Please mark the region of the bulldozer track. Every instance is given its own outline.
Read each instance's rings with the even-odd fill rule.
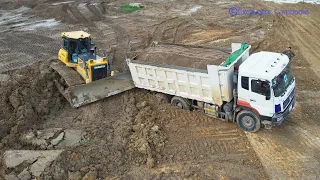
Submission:
[[[93,13],[96,20],[96,21],[100,21],[102,18],[101,19],[102,13],[101,15],[100,9],[99,11],[95,4],[87,4],[86,7]]]
[[[18,61],[7,63],[9,64],[0,65],[0,73],[6,72],[12,70],[26,66],[35,62],[37,61],[30,59],[23,61]]]
[[[24,41],[17,41],[23,36],[17,33],[9,34],[9,33],[1,37],[2,41],[6,41],[6,43],[0,45],[0,48],[6,49],[5,53],[0,54],[1,61],[0,62],[0,72],[4,72],[12,70],[40,61],[44,59],[50,59],[52,56],[52,54],[56,54],[56,49],[59,49],[59,44],[55,44],[56,40],[42,35],[34,36],[33,34],[29,34],[23,37]],[[31,42],[32,42],[33,48],[29,48]],[[12,55],[17,57],[15,59],[11,59]]]
[[[81,23],[87,25],[89,24],[88,28],[92,26],[95,27],[95,25],[93,22],[102,20],[102,16],[105,12],[106,13],[105,9],[101,3],[85,3],[77,2],[79,3],[62,4],[61,8],[63,12],[67,13],[68,14],[70,18],[79,23]]]
[[[72,12],[69,7],[71,5],[67,4],[63,4],[62,9],[62,11],[66,12],[70,18],[71,19],[76,22],[80,22],[77,18]]]
[[[80,3],[77,7],[77,8],[81,14],[85,17],[86,17],[87,20],[91,22],[92,21],[98,21],[100,20],[99,16],[100,18],[100,15],[96,16],[96,14],[91,11],[94,11],[90,9],[89,6],[91,6],[90,3]]]
[[[78,7],[80,3],[76,3],[74,4],[73,4],[70,6],[68,8],[72,14],[77,20],[78,22],[86,24],[86,23],[90,23],[89,22],[82,14],[78,9]]]

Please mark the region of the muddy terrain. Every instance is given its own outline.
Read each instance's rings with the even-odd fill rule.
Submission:
[[[183,1],[156,1],[148,0],[138,1],[145,6],[139,11],[129,13],[121,10],[120,6],[130,2],[125,0],[117,1],[106,0],[74,1],[50,0],[1,0],[0,5],[0,82],[0,156],[2,160],[0,178],[11,179],[186,179],[320,179],[320,163],[319,106],[320,86],[319,55],[317,51],[320,47],[320,6],[309,4],[279,4],[257,1]],[[291,46],[296,54],[293,60],[293,69],[296,79],[297,104],[285,124],[270,130],[262,129],[256,133],[244,133],[236,124],[224,122],[195,112],[184,111],[167,104],[158,103],[153,94],[146,90],[135,89],[74,110],[55,87],[53,82],[60,77],[49,67],[50,62],[55,61],[62,42],[60,36],[61,32],[80,30],[90,32],[101,56],[111,46],[114,50],[114,69],[121,72],[127,69],[125,58],[137,57],[144,61],[205,69],[207,64],[219,64],[226,58],[227,54],[206,49],[201,49],[161,46],[154,50],[150,46],[153,41],[194,45],[210,45],[230,48],[231,42],[246,42],[252,45],[251,52],[264,51],[282,52],[286,46]],[[269,15],[237,16],[231,17],[227,10],[233,6],[249,9],[258,8],[309,9],[311,14],[302,16],[281,16]]]

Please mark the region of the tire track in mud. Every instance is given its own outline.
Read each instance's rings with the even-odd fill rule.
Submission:
[[[320,48],[320,34],[318,30],[320,28],[319,23],[319,19],[314,19],[315,15],[311,16],[277,16],[278,22],[274,28],[274,32],[273,37],[282,39],[274,42],[288,42],[292,46],[297,45],[293,48],[298,48],[297,53],[302,53],[303,60],[297,59],[299,56],[293,59],[294,71],[297,71],[296,77],[301,85],[297,84],[296,92],[297,98],[297,102],[287,121],[282,126],[269,130],[263,130],[257,133],[248,133],[246,134],[250,142],[265,168],[271,179],[320,179],[320,146],[319,123],[317,120],[319,116],[317,110],[319,106],[319,96],[318,87],[308,87],[308,82],[317,81],[320,79],[315,75],[309,79],[304,79],[309,76],[313,76],[310,73],[311,68],[320,78],[318,60],[320,57],[316,50]],[[317,86],[317,83],[311,83],[315,86]],[[310,62],[305,62],[306,59]],[[271,39],[271,42],[275,40]]]
[[[235,124],[223,122],[203,115],[198,112],[190,112],[171,107],[172,108],[166,110],[162,117],[166,123],[165,126],[165,130],[168,135],[168,141],[165,146],[164,155],[161,161],[161,167],[169,166],[173,164],[176,166],[181,166],[183,167],[181,171],[188,169],[190,164],[197,163],[201,168],[204,171],[221,167],[221,164],[227,163],[231,163],[231,167],[245,171],[248,164],[242,162],[252,162],[256,157],[243,131],[238,128]],[[256,166],[251,166],[252,176],[248,179],[260,179],[264,171]],[[233,175],[221,173],[221,176],[228,178],[240,178],[236,175]],[[222,163],[217,167],[216,162]],[[227,167],[224,171],[229,171]]]
[[[291,137],[282,138],[282,140],[276,140],[280,137],[275,137],[276,135],[271,135],[270,136],[271,132],[262,132],[265,134],[259,133],[261,134],[248,133],[247,136],[253,147],[260,159],[262,163],[265,167],[271,179],[316,179],[320,176],[320,172],[318,168],[320,164],[316,157],[319,152],[319,140],[316,142],[311,140],[310,138],[317,139],[316,134],[306,133],[300,133],[308,130],[303,130],[299,128],[297,124],[292,125],[285,123],[286,128],[292,128],[292,132],[289,134],[294,134],[299,138]],[[297,146],[302,148],[300,150],[292,146]],[[280,136],[285,137],[285,135],[276,133]],[[287,143],[294,143],[290,145]]]
[[[79,22],[77,18],[78,17],[75,17],[73,13],[72,13],[70,9],[70,5],[68,4],[63,4],[61,8],[62,8],[62,11],[66,13],[66,15],[67,13],[69,17],[68,20],[69,18],[76,22]]]
[[[318,132],[319,123],[315,123],[311,120],[306,121],[306,117],[314,119],[318,117],[311,115],[305,116],[308,109],[314,106],[319,105],[316,100],[312,95],[307,96],[311,91],[305,94],[298,89],[297,94],[297,103],[289,117],[287,122],[285,122],[283,126],[275,128],[270,131],[264,131],[254,134],[247,134],[248,139],[255,150],[271,179],[318,179],[320,176],[320,170],[316,167],[320,167],[320,158],[318,154],[320,153],[320,136]],[[285,33],[289,31],[281,31]],[[301,74],[297,74],[298,77]]]
[[[13,61],[12,63],[12,61],[9,63],[0,65],[0,73],[7,72],[7,71],[17,69],[18,66],[20,68],[36,62],[38,61],[31,59],[27,59],[23,61]]]
[[[320,72],[319,70],[320,66],[318,63],[319,58],[320,60],[320,55],[316,50],[316,49],[320,49],[320,43],[319,39],[320,35],[320,31],[317,30],[320,29],[320,23],[319,19],[313,19],[309,17],[304,17],[304,16],[292,18],[293,17],[288,16],[283,18],[282,22],[284,22],[284,25],[282,25],[280,31],[289,39],[295,44],[299,44],[298,48],[304,53],[302,54],[306,60],[312,65],[310,67],[318,76],[320,79]]]
[[[175,17],[164,21],[163,21],[157,25],[156,26],[156,27],[152,35],[153,36],[153,40],[158,41],[160,41],[161,40],[164,33],[165,29],[167,29],[167,26],[166,25],[171,21],[175,21],[179,18]]]
[[[79,22],[84,24],[88,24],[89,26],[93,24],[79,11],[78,6],[81,4],[79,3],[75,3],[71,5],[68,8],[72,14],[77,20]]]
[[[101,14],[100,13],[100,12],[95,5],[96,4],[87,4],[86,6],[94,16],[96,20],[97,21],[101,21],[102,20],[101,16],[103,15]]]
[[[55,50],[60,47],[58,43],[57,45],[55,39],[40,35],[35,36],[35,35],[29,33],[23,34],[25,35],[14,33],[16,34],[5,34],[1,39],[7,43],[0,45],[0,48],[6,50],[0,54],[1,61],[0,68],[0,73],[19,68],[33,63],[39,61],[50,59],[52,54],[56,54]],[[32,48],[29,47],[32,42]],[[25,40],[21,41],[22,37]]]
[[[188,21],[176,17],[168,19],[167,19],[161,22],[160,24],[156,25],[156,27],[152,34],[153,35],[153,39],[154,41],[158,41],[172,39],[173,42],[176,42],[176,39],[179,35],[179,30],[184,27],[190,25]],[[169,37],[165,37],[168,35],[169,33]]]
[[[320,104],[320,91],[298,91],[296,94],[297,98],[296,96],[297,104],[301,105],[300,104],[300,103],[303,104],[308,104],[310,106],[319,106]]]
[[[316,120],[318,116],[317,114],[313,114],[308,112],[312,107],[317,108],[320,104],[315,102],[318,100],[315,97],[320,93],[309,91],[297,91],[297,102],[287,120],[282,126],[269,130],[263,130],[257,133],[248,133],[246,134],[250,142],[265,168],[271,179],[318,179],[320,176],[320,155],[320,143],[319,124]]]
[[[116,22],[110,18],[109,17],[106,21],[108,25],[116,35],[116,48],[113,49],[114,56],[113,61],[113,65],[116,69],[121,70],[127,69],[126,68],[126,62],[122,60],[128,57],[127,56],[130,51],[130,37],[127,31]],[[112,46],[115,44],[111,44],[108,46]]]

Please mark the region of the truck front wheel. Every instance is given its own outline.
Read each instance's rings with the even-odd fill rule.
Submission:
[[[191,107],[187,101],[188,100],[186,100],[183,98],[176,96],[174,96],[171,101],[171,104],[175,106],[177,106],[182,109],[187,110],[191,110]]]
[[[261,126],[261,123],[259,118],[255,113],[245,110],[243,110],[238,113],[237,118],[236,120],[239,127],[245,131],[250,132],[255,132],[259,130]]]

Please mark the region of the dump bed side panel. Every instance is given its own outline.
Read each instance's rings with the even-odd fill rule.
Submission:
[[[219,74],[219,67],[214,65],[209,65],[207,66],[208,70],[208,74],[210,78],[211,95],[214,103],[215,104],[221,105],[223,100],[222,99],[222,94],[224,93],[222,88],[221,87],[221,78]]]
[[[180,96],[186,98],[191,99],[195,99],[199,101],[205,101],[203,102],[213,103],[211,88],[211,80],[209,76],[205,70],[201,70],[188,68],[184,68],[172,66],[153,65],[136,61],[129,61],[128,63],[130,70],[135,86],[141,88],[172,95]]]
[[[233,98],[233,89],[236,88],[234,82],[233,84],[234,67],[239,67],[249,56],[249,51],[251,47],[250,45],[234,62],[227,67],[220,66],[210,65],[207,66],[208,72],[209,75],[212,80],[212,85],[211,83],[212,91],[212,95],[213,99],[218,105],[222,105],[223,101],[225,102],[229,102],[234,99]],[[240,48],[242,44],[238,43],[232,43],[232,52],[234,52]],[[218,84],[215,82],[219,82]]]
[[[163,93],[182,97],[219,105],[221,105],[225,102],[230,102],[233,98],[233,89],[235,88],[233,82],[234,67],[240,65],[249,55],[249,50],[251,47],[250,45],[234,62],[227,67],[212,65],[207,65],[207,71],[198,69],[188,68],[178,66],[162,65],[158,65],[146,62],[127,60],[135,86],[141,88]],[[232,46],[233,52],[241,47],[241,44],[237,43],[233,43]]]

